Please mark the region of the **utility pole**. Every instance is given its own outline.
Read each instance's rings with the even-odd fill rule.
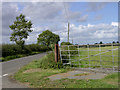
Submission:
[[[68,43],[69,41],[69,21],[68,23]]]

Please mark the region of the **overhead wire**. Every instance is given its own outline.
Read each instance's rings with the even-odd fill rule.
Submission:
[[[70,23],[68,14],[64,1],[63,3],[63,4],[65,12],[66,18],[69,25]],[[73,41],[73,35],[71,39],[72,39],[72,43]],[[70,34],[70,33],[69,32],[69,34]]]
[[[69,24],[69,19],[66,7],[64,1],[63,4],[64,8],[67,21]]]

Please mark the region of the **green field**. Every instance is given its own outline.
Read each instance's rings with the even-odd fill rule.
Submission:
[[[68,57],[64,57],[62,58],[63,60],[67,59],[71,65],[71,66],[76,67],[81,67],[85,68],[90,67],[96,68],[95,67],[112,68],[113,66],[117,67],[118,65],[118,46],[104,46],[98,47],[96,46],[92,47],[94,46],[89,46],[89,48],[85,46],[81,47],[71,46],[68,47],[70,48],[64,48],[60,49],[64,51],[62,51],[62,55],[66,55]],[[67,50],[69,51],[66,51]],[[65,53],[66,52],[68,53]]]

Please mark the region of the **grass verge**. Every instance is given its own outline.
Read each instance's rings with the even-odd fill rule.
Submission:
[[[54,60],[54,58],[52,58],[52,54],[50,54],[46,56],[39,60],[34,61],[25,66],[18,71],[14,76],[15,79],[23,83],[32,88],[118,88],[118,75],[117,73],[111,74],[102,79],[94,80],[88,79],[90,80],[81,80],[71,79],[67,79],[67,78],[59,80],[52,81],[47,77],[49,76],[60,73],[63,73],[68,71],[71,69],[57,67],[56,68],[57,64],[53,64],[49,64],[50,62],[52,63],[52,60]],[[51,68],[52,65],[53,65],[54,68]],[[47,64],[46,64],[42,62],[46,62]],[[49,66],[49,67],[46,66],[50,65]],[[46,69],[44,68],[45,66],[46,68]],[[51,55],[51,59],[50,57]]]

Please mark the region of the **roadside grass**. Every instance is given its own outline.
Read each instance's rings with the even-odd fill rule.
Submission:
[[[68,54],[65,54],[71,57],[67,58],[72,60],[68,61],[70,62],[72,66],[76,67],[80,67],[85,68],[89,67],[89,65],[90,63],[90,67],[94,68],[97,67],[101,67],[102,64],[102,67],[112,68],[114,66],[118,66],[118,46],[112,46],[114,47],[110,46],[105,46],[107,47],[101,47],[101,49],[98,47],[90,47],[88,51],[88,48],[85,47],[77,48],[78,52],[76,55],[77,56],[72,56],[71,52],[72,53],[77,51],[70,51],[70,52],[70,56],[68,52]],[[98,50],[100,49],[101,51]],[[114,49],[113,51],[111,50]],[[111,56],[114,55],[116,56]]]
[[[84,80],[70,79],[66,79],[68,78],[52,81],[47,77],[49,76],[60,73],[66,72],[70,69],[39,69],[41,70],[36,72],[32,72],[32,70],[31,70],[31,73],[30,71],[25,73],[26,69],[27,70],[33,69],[34,71],[34,69],[38,69],[38,63],[34,62],[31,63],[24,67],[18,72],[15,74],[14,78],[19,81],[31,88],[118,88],[118,75],[117,73],[111,74],[102,79],[94,80],[90,79],[88,80]]]
[[[17,80],[18,80],[23,83],[29,83],[29,87],[38,88],[43,87],[48,85],[48,81],[49,83],[50,81],[47,77],[52,75],[55,74],[66,72],[68,70],[62,69],[41,69],[40,72],[36,72],[30,73],[31,72],[27,73],[23,73],[23,72],[16,73],[15,78]]]
[[[41,62],[45,61],[44,62],[49,63],[48,61],[46,62],[46,58],[47,59],[51,61],[51,60],[47,58],[53,54],[49,54],[45,56],[39,60],[32,61],[32,62],[25,66],[20,69],[14,76],[15,79],[23,83],[29,83],[29,87],[37,87],[35,88],[39,87],[43,87],[48,84],[46,83],[50,81],[49,80],[47,77],[54,74],[63,73],[68,71],[69,70],[71,69],[67,68],[69,69],[65,69],[63,68],[59,69],[59,67],[56,67],[56,69],[49,67],[48,66],[45,70],[43,66],[42,68],[41,66]],[[34,72],[32,72],[36,69],[37,69],[37,73],[36,71]],[[27,71],[30,71],[26,73],[25,71],[29,70]],[[45,63],[42,63],[43,64],[46,66]]]
[[[47,67],[45,70],[44,67],[41,67],[41,64],[44,64],[46,66],[49,64],[42,63],[40,62],[44,62],[43,61],[47,63],[50,63],[52,59],[53,61],[54,59],[52,55],[54,54],[49,54],[47,55],[42,58],[38,60],[36,60],[30,63],[19,70],[14,76],[15,79],[27,86],[31,88],[118,88],[118,74],[116,73],[111,74],[102,79],[94,80],[91,79],[87,80],[89,79],[84,80],[70,79],[65,78],[63,79],[52,81],[47,77],[55,74],[63,73],[71,70],[73,70],[69,68],[65,68],[63,67],[61,68],[54,66],[56,68]],[[51,55],[51,59],[50,57]],[[53,65],[55,65],[54,63]]]

